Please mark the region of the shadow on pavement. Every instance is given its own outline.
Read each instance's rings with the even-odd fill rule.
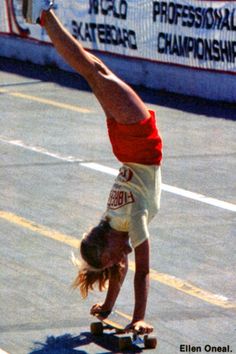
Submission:
[[[220,118],[230,120],[236,120],[236,104],[231,103],[213,101],[202,98],[198,98],[179,94],[170,93],[163,91],[153,90],[140,87],[135,87],[136,92],[148,103],[176,109],[201,115],[204,115],[208,117]],[[31,79],[47,82],[53,82],[59,85],[76,89],[90,91],[89,87],[85,80],[78,74],[61,70],[50,66],[42,66],[26,62],[0,57],[0,71],[18,74]],[[0,87],[6,87],[32,84],[37,82],[24,82],[16,84],[0,85]]]
[[[34,342],[34,344],[35,348],[28,354],[83,354],[87,354],[87,352],[85,351],[74,349],[82,345],[88,344],[87,340],[86,336],[85,338],[81,335],[74,337],[70,334],[66,334],[58,337],[51,336],[47,337],[45,343],[39,342]]]
[[[56,337],[52,336],[47,337],[45,343],[38,342],[34,342],[35,347],[29,354],[91,354],[91,349],[89,352],[81,348],[92,343],[107,351],[102,352],[99,350],[99,354],[116,354],[120,353],[118,341],[118,336],[112,333],[106,334],[99,336],[95,336],[88,332],[84,332],[77,336],[73,336],[70,334],[65,334],[61,336]],[[142,348],[134,345],[131,349],[121,352],[124,353],[137,354],[143,352]]]

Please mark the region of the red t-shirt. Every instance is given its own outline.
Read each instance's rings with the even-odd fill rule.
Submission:
[[[107,117],[107,124],[109,137],[112,145],[114,155],[116,156],[119,161],[123,162],[129,162],[142,164],[147,165],[160,165],[162,158],[162,140],[157,129],[156,125],[155,112],[150,110],[150,118],[144,119],[136,123],[132,124],[122,124],[117,122],[113,119]]]

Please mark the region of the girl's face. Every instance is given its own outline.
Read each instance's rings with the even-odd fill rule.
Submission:
[[[128,233],[121,232],[111,229],[107,235],[107,246],[102,255],[102,263],[104,267],[111,267],[116,264],[118,264],[124,261],[128,254],[132,252],[132,249],[129,243],[129,240]]]

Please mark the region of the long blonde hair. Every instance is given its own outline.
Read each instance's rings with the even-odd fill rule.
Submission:
[[[109,268],[106,268],[102,270],[90,270],[88,264],[88,268],[80,269],[77,276],[74,281],[72,285],[73,289],[79,288],[82,298],[86,298],[88,295],[89,291],[93,291],[96,284],[99,290],[100,291],[104,291],[107,287],[108,282],[111,278],[116,279],[119,283],[121,276],[121,272],[122,266],[118,264],[113,266]]]
[[[94,228],[88,233],[84,236],[81,242],[80,247],[80,253],[83,260],[82,265],[78,260],[74,259],[74,263],[79,266],[79,272],[72,285],[73,289],[79,288],[82,297],[85,298],[88,296],[89,291],[94,290],[94,286],[97,285],[100,292],[106,289],[108,281],[112,278],[120,282],[121,276],[121,271],[123,267],[121,264],[114,265],[111,267],[103,269],[101,261],[101,256],[103,252],[106,247],[107,243],[106,235],[111,228],[107,219],[100,221],[99,225]]]

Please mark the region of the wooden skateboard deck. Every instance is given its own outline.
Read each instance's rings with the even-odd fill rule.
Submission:
[[[157,340],[156,336],[152,335],[143,335],[135,331],[131,331],[127,332],[126,328],[127,324],[127,320],[131,321],[131,317],[126,315],[119,311],[115,310],[110,314],[108,318],[104,318],[99,316],[94,316],[100,321],[91,323],[90,328],[92,334],[98,336],[102,335],[106,331],[113,331],[115,335],[118,335],[119,350],[125,350],[135,345],[141,345],[148,349],[152,349],[156,348],[157,344]]]

